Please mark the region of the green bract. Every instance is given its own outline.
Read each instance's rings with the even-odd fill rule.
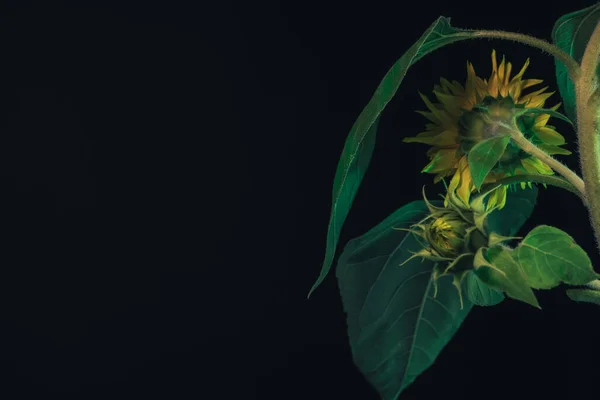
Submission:
[[[412,225],[408,231],[420,238],[423,248],[404,261],[402,265],[416,257],[420,257],[436,262],[432,277],[435,290],[439,278],[446,275],[453,275],[453,284],[457,290],[462,304],[462,281],[474,267],[475,256],[480,249],[490,246],[493,246],[515,238],[502,236],[495,232],[489,231],[487,217],[499,207],[495,205],[490,207],[485,204],[485,198],[497,188],[493,186],[490,190],[472,199],[469,205],[465,205],[454,193],[450,192],[445,207],[436,206],[429,202],[423,190],[424,201],[430,213],[423,219],[417,223]],[[470,288],[475,289],[473,281]],[[486,303],[486,300],[476,301]]]

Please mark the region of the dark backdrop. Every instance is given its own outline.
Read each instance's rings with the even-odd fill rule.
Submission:
[[[386,71],[439,15],[449,16],[457,27],[511,30],[548,39],[555,20],[563,14],[591,5],[592,1],[545,2],[523,1],[479,2],[327,1],[198,2],[66,1],[2,1],[0,24],[0,208],[0,397],[8,399],[62,397],[90,399],[158,397],[168,399],[378,399],[377,395],[354,367],[346,335],[345,320],[333,273],[308,301],[305,296],[318,275],[323,259],[333,177],[345,137]],[[405,392],[404,399],[462,398],[521,399],[598,397],[600,307],[569,302],[561,288],[538,293],[543,312],[511,299],[492,309],[475,309],[435,363]],[[420,197],[420,188],[432,178],[421,174],[426,146],[401,144],[402,137],[420,132],[425,120],[413,110],[424,109],[417,90],[429,93],[440,76],[464,81],[468,59],[482,76],[489,75],[491,48],[508,56],[517,69],[530,56],[529,77],[541,77],[554,86],[554,63],[547,55],[519,44],[484,40],[457,43],[426,57],[410,70],[398,94],[384,113],[373,160],[342,233],[341,243],[360,235],[402,205]],[[541,191],[539,205],[523,231],[545,222],[570,232],[589,253],[597,269],[600,264],[584,207],[570,194],[552,188]],[[577,169],[573,132],[557,122],[575,152],[565,163]]]

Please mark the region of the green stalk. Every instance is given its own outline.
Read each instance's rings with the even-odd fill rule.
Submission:
[[[596,75],[600,53],[600,22],[592,34],[585,50],[581,64],[581,74],[578,79],[574,80],[576,95],[579,152],[583,179],[585,183],[589,214],[598,247],[600,248],[600,151],[599,110],[600,103],[597,91],[598,87],[598,79]]]
[[[566,166],[555,159],[536,146],[527,139],[518,128],[503,124],[499,124],[509,132],[513,141],[525,152],[539,159],[549,166],[552,170],[561,175],[577,190],[582,198],[587,198],[585,185],[583,180],[574,172]]]
[[[570,76],[573,81],[577,80],[580,74],[580,67],[576,61],[566,52],[554,45],[544,40],[527,35],[518,33],[493,30],[479,30],[474,32],[474,36],[510,40],[538,48],[552,55],[562,62],[566,66]]]
[[[525,174],[521,175],[510,175],[495,182],[484,185],[481,189],[480,192],[484,193],[494,186],[515,184],[523,182],[529,182],[539,184],[548,185],[564,189],[578,196],[585,204],[586,200],[585,197],[568,181],[561,177],[553,175],[529,174]]]

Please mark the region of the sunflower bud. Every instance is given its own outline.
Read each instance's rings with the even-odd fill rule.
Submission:
[[[403,264],[416,257],[420,257],[437,262],[433,272],[434,285],[437,291],[437,279],[445,275],[452,275],[454,279],[454,285],[458,290],[462,301],[460,283],[466,271],[473,269],[473,261],[478,250],[483,247],[489,247],[513,238],[501,236],[493,232],[488,232],[487,223],[487,218],[489,214],[498,208],[497,204],[486,203],[485,198],[491,193],[497,190],[497,185],[486,192],[474,198],[467,204],[463,203],[455,192],[449,191],[446,197],[447,201],[445,207],[439,207],[430,203],[423,192],[423,196],[430,212],[426,218],[411,226],[410,232],[424,239],[423,248],[406,260]]]
[[[467,222],[463,219],[454,211],[450,212],[433,219],[427,226],[425,233],[427,240],[430,244],[438,253],[444,257],[455,257],[463,251],[465,247],[465,237],[468,227]]]

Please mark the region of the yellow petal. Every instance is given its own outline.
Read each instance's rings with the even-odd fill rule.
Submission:
[[[433,113],[424,111],[417,110],[416,112],[422,115],[430,121],[436,124],[436,125],[440,125],[441,123],[441,122]]]
[[[504,81],[505,65],[505,55],[504,57],[503,55],[502,60],[498,69],[498,74],[499,80],[503,82]]]
[[[463,172],[467,165],[467,160],[466,156],[462,156],[458,163],[458,168],[454,174],[448,186],[447,193],[457,193],[462,184],[461,179]],[[469,203],[464,203],[467,204]]]
[[[521,90],[523,90],[536,85],[543,83],[543,80],[537,79],[526,79],[528,80],[523,80],[520,82]]]
[[[512,65],[509,61],[507,64],[506,71],[505,75],[504,80],[503,86],[508,89],[510,79],[510,75],[512,71]]]
[[[520,81],[524,74],[530,63],[530,59],[528,58],[525,62],[522,68],[519,73],[515,75],[511,81],[511,82],[516,83]]]
[[[453,94],[457,95],[460,94],[464,94],[465,89],[462,85],[462,84],[455,80],[453,80],[452,83],[452,89],[454,89],[454,90]]]
[[[537,168],[534,167],[531,161],[531,158],[526,158],[528,159],[522,159],[521,162],[522,165],[529,174],[537,174],[538,172]],[[524,183],[523,181],[521,186],[524,190]]]
[[[421,172],[434,173],[439,173],[451,169],[455,168],[455,166],[458,161],[456,157],[456,149],[439,149],[436,154],[429,164]]]
[[[538,127],[534,126],[533,130],[538,138],[543,142],[550,145],[560,145],[565,144],[565,140],[563,136],[550,127],[548,126],[544,126]]]
[[[456,97],[446,93],[442,91],[438,91],[434,90],[434,94],[438,100],[448,112],[457,118],[460,114],[460,100]]]
[[[498,209],[502,209],[505,205],[506,201],[506,186],[504,185],[498,188],[491,193],[488,199],[488,202],[486,206],[486,210],[489,210],[495,207]]]
[[[533,173],[537,173],[545,175],[553,175],[554,173],[550,167],[540,160],[536,158],[531,157],[526,159],[521,160],[521,163],[528,172]],[[529,172],[534,170],[535,172]]]
[[[541,143],[537,145],[539,148],[545,152],[550,155],[568,155],[572,154],[572,152],[566,149],[556,146],[550,145],[543,143]]]
[[[459,143],[459,139],[458,132],[454,132],[449,130],[445,130],[440,133],[438,132],[423,132],[414,137],[408,137],[403,139],[403,142],[408,143],[420,143],[432,145],[440,147],[445,146],[457,145]]]
[[[471,108],[477,103],[476,78],[476,75],[472,64],[467,62],[467,79],[465,87],[465,101],[467,106]]]
[[[547,90],[548,88],[548,86],[547,86],[543,88],[526,94],[522,96],[521,101],[521,102],[525,102],[529,101],[533,98],[541,94]]]
[[[448,186],[447,192],[450,193],[454,193],[458,187],[460,183],[460,170],[457,170],[452,177]],[[447,201],[448,195],[447,197],[446,195],[445,206],[447,206]]]
[[[502,186],[496,190],[497,194],[497,205],[498,209],[503,209],[506,203],[507,193],[507,186]]]
[[[493,97],[498,97],[498,93],[499,87],[498,88],[499,83],[498,82],[499,80],[497,72],[493,72],[493,73],[488,83],[488,93]]]
[[[437,118],[440,123],[446,126],[452,125],[453,119],[449,116],[445,110],[438,107],[431,102],[426,96],[419,92],[420,96],[426,105],[433,115]]]
[[[446,79],[442,77],[440,80],[441,86],[444,93],[453,95],[452,84]]]
[[[549,120],[551,116],[550,114],[540,114],[536,116],[534,126],[537,127],[542,127],[546,125]],[[555,111],[560,107],[561,103],[558,103],[558,104],[550,108],[551,110]]]
[[[469,204],[470,195],[474,187],[469,167],[467,161],[466,157],[462,157],[460,161],[464,160],[464,167],[461,169],[459,169],[460,173],[460,183],[458,187],[456,192],[458,196],[465,204]]]
[[[497,203],[498,198],[497,197],[497,190],[495,190],[489,195],[487,204],[486,205],[486,209],[492,209]]]
[[[521,94],[522,90],[520,84],[516,84],[510,83],[509,93],[513,99],[514,102],[518,104],[520,103],[520,99],[519,98]]]
[[[499,83],[499,92],[501,96],[506,97],[509,95],[509,85],[507,81],[508,79],[507,80],[508,75],[505,75],[503,81],[502,79]],[[508,63],[507,68],[506,66],[507,70],[506,74],[508,74],[511,67],[511,63]]]
[[[528,108],[542,108],[546,100],[554,94],[554,92],[550,92],[548,93],[541,94],[531,98],[529,102],[526,103],[525,107]]]

